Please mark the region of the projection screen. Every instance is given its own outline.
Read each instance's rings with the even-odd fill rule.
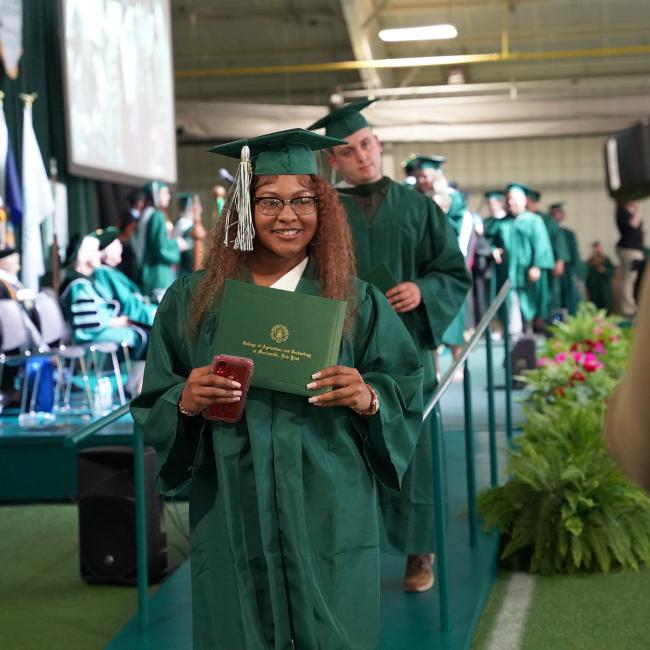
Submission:
[[[69,166],[69,172],[78,176],[135,185],[154,179],[174,183],[177,179],[171,32],[169,0],[61,0],[62,41]]]

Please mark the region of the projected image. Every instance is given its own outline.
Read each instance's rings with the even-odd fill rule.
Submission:
[[[63,8],[70,171],[81,176],[134,183],[154,179],[176,182],[176,158],[169,3],[164,0],[64,0]]]

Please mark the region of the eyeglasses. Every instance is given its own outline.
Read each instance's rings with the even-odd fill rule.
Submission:
[[[304,196],[288,200],[283,200],[271,197],[258,197],[254,198],[254,202],[260,209],[262,215],[275,217],[281,213],[285,204],[289,204],[296,215],[303,216],[312,214],[316,211],[319,200],[319,197],[309,196]]]

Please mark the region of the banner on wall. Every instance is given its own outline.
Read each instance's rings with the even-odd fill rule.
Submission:
[[[19,69],[19,61],[22,54],[22,0],[0,0],[0,53],[7,76],[14,80],[18,77]]]

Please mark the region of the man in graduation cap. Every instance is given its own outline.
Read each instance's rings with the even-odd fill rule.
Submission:
[[[141,294],[139,287],[122,272],[118,268],[122,258],[123,245],[119,235],[119,230],[113,226],[90,233],[100,241],[101,266],[95,269],[91,277],[92,282],[99,293],[105,300],[117,302],[120,306],[120,315],[126,316],[129,322],[148,327],[152,326],[156,311],[156,306],[147,302]]]
[[[147,198],[146,204],[138,223],[138,227],[134,240],[134,249],[140,272],[140,285],[145,295],[159,302],[164,292],[172,283],[176,277],[176,266],[180,261],[182,252],[189,247],[183,238],[174,236],[174,227],[169,214],[171,195],[168,185],[159,181],[150,181],[142,188]]]
[[[419,154],[413,154],[405,161],[402,164],[405,169],[411,169],[415,179],[415,189],[419,192],[433,199],[443,212],[448,213],[451,206],[451,200],[448,182],[442,170],[442,165],[446,160],[446,156],[438,155],[427,156]]]
[[[558,280],[557,300],[561,308],[566,309],[570,315],[576,315],[577,305],[580,299],[579,283],[583,283],[586,276],[586,269],[581,257],[575,232],[563,225],[566,218],[566,213],[562,201],[549,206],[549,218],[557,225],[564,244],[565,260],[564,272]]]
[[[500,247],[505,251],[508,276],[512,283],[512,289],[510,297],[510,330],[512,334],[518,335],[531,324],[534,318],[540,314],[540,291],[538,286],[544,271],[553,269],[555,262],[548,232],[541,217],[527,210],[527,186],[520,183],[510,183],[506,189],[508,213],[512,219],[503,222],[499,230]]]
[[[437,382],[432,351],[441,344],[443,334],[458,312],[470,287],[470,279],[454,233],[444,214],[435,202],[382,175],[382,146],[361,112],[372,101],[361,101],[337,109],[312,125],[312,129],[325,128],[326,135],[343,139],[347,144],[331,147],[328,156],[331,166],[343,176],[344,182],[338,189],[347,214],[355,246],[357,273],[362,278],[384,263],[395,285],[381,288],[413,337],[425,369],[424,400],[429,401]],[[425,591],[433,585],[433,552],[435,548],[431,423],[428,419],[399,493],[381,488],[381,505],[385,536],[384,543],[387,548],[408,557],[404,588],[409,591]]]
[[[379,517],[377,509],[377,484],[398,488],[417,442],[422,420],[422,367],[411,337],[380,290],[355,278],[353,246],[346,216],[334,189],[318,175],[314,151],[342,143],[298,128],[217,146],[211,151],[240,159],[235,186],[213,231],[203,270],[178,279],[164,296],[153,327],[142,392],[132,404],[132,414],[144,432],[146,442],[156,448],[161,488],[172,493],[190,484],[193,643],[196,650],[260,650],[264,648],[311,650],[373,650],[379,645]],[[237,279],[280,294],[288,292],[346,301],[348,312],[336,365],[315,372],[307,390],[333,389],[310,397],[254,386],[248,390],[244,417],[236,423],[204,420],[201,412],[211,404],[239,402],[242,386],[212,372],[213,355],[228,352],[219,345],[219,321],[224,318],[223,289],[226,279]]]
[[[553,314],[563,307],[561,297],[561,291],[562,279],[565,273],[565,266],[569,258],[569,253],[564,236],[559,225],[550,214],[541,210],[539,204],[542,194],[537,190],[526,186],[527,210],[538,215],[542,218],[547,229],[555,261],[553,269],[544,272],[538,284],[538,328],[543,329],[543,321],[547,321]]]

